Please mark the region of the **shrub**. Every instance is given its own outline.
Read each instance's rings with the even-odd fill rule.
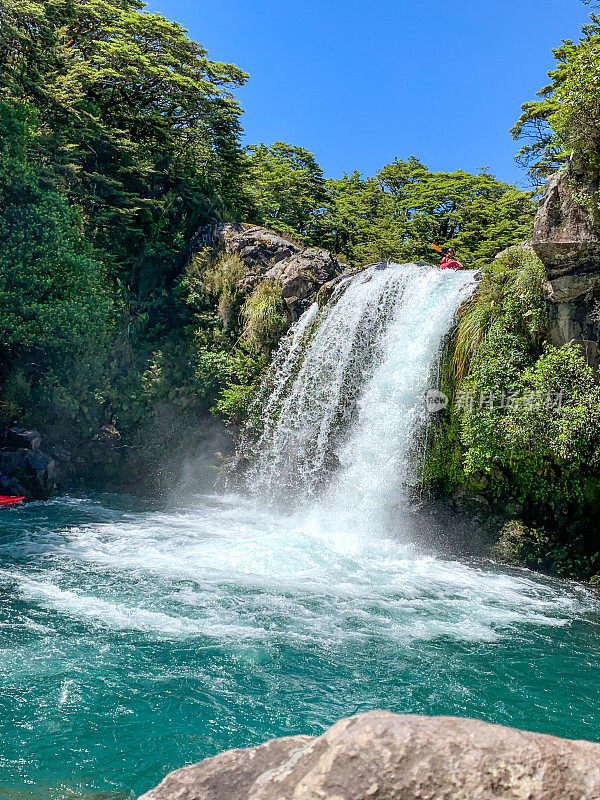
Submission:
[[[600,562],[600,553],[587,554],[585,550],[585,542],[579,537],[566,543],[558,541],[545,531],[529,527],[519,520],[512,520],[505,524],[493,549],[493,555],[501,562],[516,566],[524,566],[532,570],[543,571],[562,577],[589,580],[593,583],[598,583],[594,574]]]
[[[267,353],[271,351],[285,331],[288,325],[286,310],[279,285],[274,281],[263,281],[257,285],[242,307],[240,317],[243,325],[242,336],[253,349]]]
[[[218,316],[226,330],[235,328],[237,320],[237,315],[242,295],[238,284],[243,277],[246,271],[240,256],[236,253],[228,254],[222,253],[217,259],[214,265],[206,269],[203,275],[203,284],[209,293],[218,298]]]

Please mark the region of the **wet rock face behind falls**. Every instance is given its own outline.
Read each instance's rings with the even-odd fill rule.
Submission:
[[[300,736],[278,739],[248,750],[233,750],[169,774],[159,786],[143,796],[142,800],[501,800],[597,800],[600,796],[600,745],[515,730],[474,720],[446,717],[406,716],[377,711],[339,722],[318,738]]]
[[[598,192],[599,182],[598,175],[575,175],[565,170],[554,175],[546,183],[535,222],[532,244],[533,248],[546,267],[547,281],[545,289],[549,312],[549,341],[558,346],[572,342],[580,342],[590,365],[597,369],[600,362],[600,239],[591,212],[579,202],[580,191],[592,197]]]

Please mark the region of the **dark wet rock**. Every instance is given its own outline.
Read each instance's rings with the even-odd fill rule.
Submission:
[[[299,736],[275,740],[251,749],[230,751],[169,774],[160,785],[143,796],[144,800],[468,800],[596,800],[600,795],[600,744],[569,740],[516,730],[469,719],[399,715],[377,711],[339,722],[318,738]]]
[[[0,422],[0,493],[11,496],[24,496],[28,499],[44,500],[53,495],[60,487],[68,467],[66,457],[62,465],[56,454],[44,452],[42,448],[42,436],[38,431],[25,428],[8,426]]]
[[[41,435],[38,431],[29,429],[13,427],[7,430],[6,445],[10,447],[37,450],[41,447],[42,439]]]
[[[318,291],[316,301],[321,309],[328,303],[339,280],[339,278],[336,278],[323,284]]]
[[[46,499],[56,492],[60,481],[60,468],[58,462],[46,453],[23,449],[16,450],[4,450],[0,452],[0,470],[7,480],[3,481],[3,490],[12,488],[12,491],[6,491],[7,494],[23,495],[30,499]]]
[[[104,480],[108,479],[111,483],[117,480],[123,481],[121,474],[123,467],[124,451],[121,432],[110,422],[100,428],[86,448],[84,461],[79,467],[79,472],[85,476],[86,485],[96,486],[97,475],[101,474]],[[171,420],[167,419],[165,423],[169,424]],[[131,480],[129,475],[126,480]]]
[[[532,569],[547,569],[551,567],[551,562],[547,557],[547,552],[550,545],[550,539],[544,531],[533,528],[527,525],[520,519],[513,519],[508,521],[503,525],[492,551],[493,557],[502,563],[517,566],[525,566]]]

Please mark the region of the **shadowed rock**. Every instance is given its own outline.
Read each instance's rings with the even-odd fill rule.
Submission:
[[[66,462],[71,458],[65,451],[65,458],[61,459],[52,449],[49,454],[42,451],[42,437],[38,431],[19,427],[7,426],[0,422],[0,495],[24,496],[29,500],[33,499],[40,500],[49,498],[58,488],[64,471],[61,464],[62,459]]]
[[[595,230],[592,215],[579,201],[573,178],[567,170],[563,170],[550,177],[545,185],[534,224],[533,248],[546,266],[549,279],[553,280],[565,275],[595,273],[600,270],[600,240]],[[591,196],[598,191],[598,176],[580,176],[578,183],[580,189]]]
[[[546,268],[547,281],[544,289],[549,311],[549,326],[548,337],[551,343],[558,346],[568,343],[579,343],[590,365],[596,369],[600,360],[600,241],[591,212],[580,203],[575,181],[581,192],[593,198],[598,191],[598,175],[579,175],[574,178],[569,171],[563,170],[550,178],[546,183],[535,222],[532,246]]]
[[[340,721],[319,738],[301,736],[279,739],[251,749],[230,751],[168,775],[160,785],[143,796],[143,800],[597,800],[600,796],[600,745],[515,730],[474,720],[448,717],[403,716],[380,711]]]

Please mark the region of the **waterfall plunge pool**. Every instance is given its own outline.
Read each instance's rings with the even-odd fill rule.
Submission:
[[[420,553],[412,545],[387,537],[355,535],[322,527],[317,517],[296,519],[267,512],[236,496],[194,498],[184,509],[158,510],[125,498],[107,497],[60,500],[7,511],[0,516],[1,741],[0,782],[3,797],[70,798],[99,793],[130,798],[155,785],[170,770],[229,748],[254,745],[271,737],[301,733],[317,734],[341,717],[377,708],[406,713],[461,715],[564,736],[600,740],[599,667],[599,606],[595,596],[575,585],[482,562],[462,563]]]

